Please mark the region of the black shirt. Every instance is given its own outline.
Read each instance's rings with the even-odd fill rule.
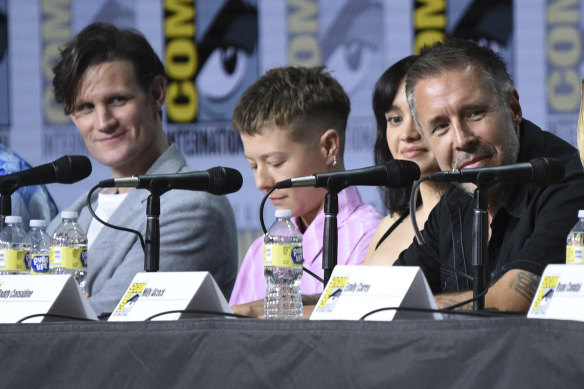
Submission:
[[[491,235],[488,245],[487,283],[491,285],[510,269],[522,269],[540,276],[548,263],[565,263],[566,236],[577,221],[578,209],[584,209],[584,174],[577,149],[555,135],[543,131],[532,123],[523,119],[520,130],[520,150],[517,162],[525,162],[538,157],[552,157],[560,160],[565,166],[566,176],[560,184],[544,187],[528,184],[512,184],[491,223]],[[474,202],[472,196],[457,187],[450,187],[430,215],[422,233],[426,243],[424,249],[415,241],[408,249],[401,253],[394,265],[421,267],[434,294],[472,290],[472,274],[473,220]]]

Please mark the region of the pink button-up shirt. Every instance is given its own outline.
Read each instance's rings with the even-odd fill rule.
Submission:
[[[337,215],[338,244],[337,255],[337,264],[345,264],[358,265],[363,263],[369,243],[382,217],[372,206],[364,204],[358,191],[355,187],[348,187],[338,194],[339,211]],[[252,244],[248,250],[241,266],[229,302],[231,306],[258,300],[264,299],[266,291],[266,284],[263,273],[263,236],[259,236]],[[323,278],[322,259],[324,221],[325,216],[322,210],[303,233],[303,249],[304,267]],[[322,283],[304,271],[300,284],[301,294],[310,295],[321,293],[323,289]],[[294,223],[298,224],[297,218],[293,218]]]

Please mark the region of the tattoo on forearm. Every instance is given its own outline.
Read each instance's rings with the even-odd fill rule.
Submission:
[[[439,309],[447,309],[453,306],[458,304],[467,299],[466,296],[462,295],[459,293],[452,293],[448,294],[443,294],[435,296],[435,299]],[[457,310],[468,310],[472,309],[472,301],[462,306],[453,309]]]
[[[529,301],[531,301],[536,293],[537,289],[540,279],[540,277],[532,273],[525,271],[520,271],[511,281],[511,287]]]

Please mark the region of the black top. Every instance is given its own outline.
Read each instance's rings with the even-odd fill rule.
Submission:
[[[522,269],[540,276],[548,263],[565,263],[566,236],[577,221],[578,209],[584,209],[584,174],[577,150],[566,142],[554,135],[543,131],[532,123],[524,119],[520,131],[520,151],[517,162],[525,162],[538,157],[551,157],[561,160],[565,167],[566,175],[563,182],[546,188],[528,184],[513,184],[491,222],[491,236],[488,246],[487,284],[492,284],[510,269]],[[394,265],[413,265],[421,267],[434,293],[453,292],[472,290],[472,276],[473,218],[474,202],[471,196],[457,187],[451,186],[431,213],[422,233],[428,250],[423,250],[416,241],[400,255]]]
[[[404,214],[390,226],[390,227],[384,234],[378,242],[375,248],[376,251],[378,247],[379,247],[386,238],[396,229],[398,225],[402,223],[405,218],[409,216],[409,207]]]

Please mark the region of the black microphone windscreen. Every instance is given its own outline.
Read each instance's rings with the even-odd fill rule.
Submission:
[[[55,174],[56,178],[55,182],[60,183],[74,183],[88,177],[92,171],[92,166],[90,160],[86,156],[78,155],[66,155],[54,161],[53,165],[55,169]]]
[[[385,163],[387,175],[387,187],[407,187],[413,184],[415,180],[419,179],[421,173],[419,166],[415,162],[406,160],[391,160]]]
[[[207,170],[210,179],[208,192],[217,195],[222,195],[232,193],[237,191],[241,188],[243,181],[241,173],[235,169],[224,167],[215,167]]]
[[[565,168],[561,161],[557,160],[558,159],[543,157],[545,158],[540,158],[532,159],[530,162],[533,168],[533,183],[537,185],[548,185],[560,183],[564,179],[565,173]]]

